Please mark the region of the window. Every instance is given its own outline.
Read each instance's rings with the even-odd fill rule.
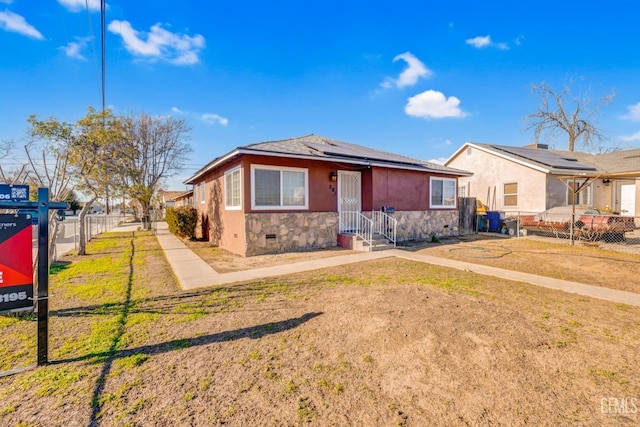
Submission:
[[[576,205],[591,206],[591,185],[587,184],[576,194],[575,203]],[[567,205],[573,205],[573,180],[567,180]],[[575,179],[575,185],[576,191],[582,185],[584,184],[585,180],[583,179]]]
[[[252,208],[261,209],[308,209],[308,170],[300,168],[290,168],[256,165],[252,165],[252,184],[251,188],[252,192]]]
[[[206,183],[203,181],[200,185],[200,190],[199,188],[201,199],[201,203],[204,204],[205,202],[205,187]]]
[[[503,187],[503,207],[516,207],[518,204],[518,183],[506,183]]]
[[[430,180],[430,208],[456,208],[456,180],[448,178],[436,178],[432,177]]]
[[[225,172],[224,178],[225,192],[225,208],[229,210],[237,210],[241,209],[241,168],[237,168],[232,170]]]
[[[460,186],[458,189],[458,197],[463,198],[467,197],[466,196],[466,186]]]

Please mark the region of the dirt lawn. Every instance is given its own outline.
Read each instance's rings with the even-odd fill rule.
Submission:
[[[408,426],[573,425],[614,426],[640,424],[640,308],[605,302],[530,285],[393,258],[317,271],[188,292],[178,290],[154,237],[138,233],[133,238],[108,237],[91,242],[89,258],[68,257],[69,268],[52,277],[51,365],[0,379],[0,426],[161,426],[178,425],[285,426],[308,425]],[[20,348],[20,338],[34,328],[32,321],[0,321],[0,360],[4,369],[26,359],[11,358]],[[118,265],[122,274],[111,272]]]
[[[584,245],[580,243],[570,247],[566,242],[559,243],[548,239],[530,238],[495,238],[485,235],[445,239],[441,243],[420,245],[409,249],[422,253],[518,271],[632,292],[640,293],[640,255],[613,251]]]

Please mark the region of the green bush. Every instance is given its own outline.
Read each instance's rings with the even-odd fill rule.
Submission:
[[[198,218],[196,209],[191,206],[183,206],[176,208],[167,208],[166,215],[166,219],[170,232],[181,237],[194,238]]]

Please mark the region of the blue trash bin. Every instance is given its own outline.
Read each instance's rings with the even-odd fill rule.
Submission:
[[[489,232],[500,232],[501,224],[501,212],[497,211],[487,211],[487,217],[489,224]]]

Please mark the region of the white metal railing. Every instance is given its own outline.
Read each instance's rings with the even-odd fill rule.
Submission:
[[[377,211],[373,210],[372,213],[373,229],[373,233],[383,236],[391,242],[393,243],[394,247],[396,247],[396,238],[397,220],[386,213],[381,211]]]
[[[372,245],[373,237],[373,221],[360,212],[354,211],[342,211],[339,215],[339,233],[352,233],[359,237],[370,245]]]
[[[371,219],[359,211],[345,211],[340,212],[339,223],[339,233],[353,233],[371,246],[373,243],[373,238],[374,234],[382,236],[391,242],[396,248],[397,236],[397,220],[386,213],[381,211],[371,211]]]

